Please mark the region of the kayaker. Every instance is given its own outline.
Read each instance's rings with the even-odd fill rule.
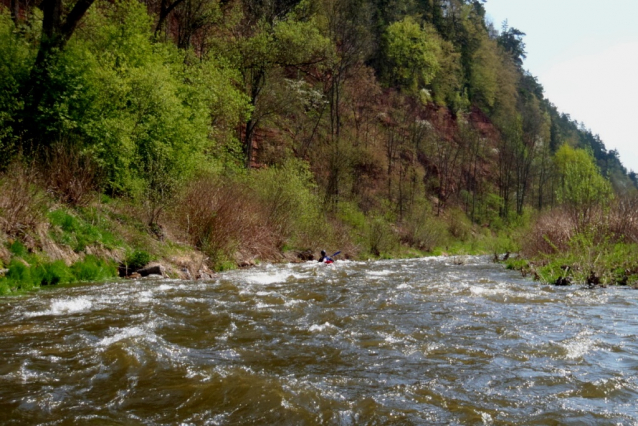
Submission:
[[[333,263],[333,259],[331,257],[327,256],[325,250],[321,250],[321,256],[319,260],[318,260],[319,262],[328,263]]]

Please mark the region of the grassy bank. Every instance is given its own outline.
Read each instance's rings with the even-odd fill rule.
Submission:
[[[163,265],[167,276],[178,278],[205,278],[218,271],[268,262],[297,261],[310,254],[316,257],[321,249],[342,250],[342,258],[357,259],[419,257],[424,255],[493,253],[517,250],[506,228],[499,233],[473,224],[462,212],[456,210],[436,216],[424,203],[420,217],[400,220],[388,210],[385,214],[367,214],[353,204],[343,203],[331,213],[326,213],[308,170],[301,163],[292,162],[283,167],[256,171],[232,177],[221,174],[207,174],[194,177],[159,205],[151,203],[144,194],[137,197],[110,197],[89,186],[82,195],[72,198],[59,187],[53,187],[42,168],[15,163],[0,178],[0,294],[15,294],[45,286],[86,281],[98,281],[117,277],[120,267],[133,271],[155,261]]]
[[[521,257],[508,260],[508,268],[520,270],[524,275],[529,275],[542,282],[559,285],[584,284],[592,286],[623,285],[638,287],[638,199],[617,199],[608,207],[594,209],[585,216],[582,211],[567,208],[557,209],[542,215],[532,228],[532,232],[521,239]]]

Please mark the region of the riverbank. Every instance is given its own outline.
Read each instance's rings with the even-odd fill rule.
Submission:
[[[638,212],[636,208],[638,201],[634,198],[616,199],[609,207],[591,210],[586,217],[581,211],[564,208],[545,213],[536,220],[530,232],[519,241],[521,252],[519,257],[508,259],[507,266],[511,269],[519,270],[524,276],[529,276],[541,282],[559,285],[580,284],[592,286],[603,286],[618,285],[638,288]]]
[[[273,232],[262,235],[258,245],[262,250],[252,250],[248,243],[255,244],[255,239],[244,240],[226,227],[233,224],[220,223],[209,231],[208,239],[202,237],[204,231],[194,231],[195,219],[192,214],[184,214],[184,207],[177,202],[165,206],[162,216],[149,225],[148,210],[133,200],[94,193],[91,199],[83,205],[64,204],[35,183],[23,184],[18,173],[18,180],[0,180],[4,195],[15,193],[21,204],[10,204],[5,197],[4,208],[0,210],[0,295],[20,294],[43,287],[78,282],[97,282],[126,277],[138,278],[149,274],[158,274],[164,277],[187,280],[209,279],[218,271],[248,267],[263,263],[291,263],[317,259],[320,250],[341,251],[338,258],[356,260],[422,257],[432,255],[490,254],[494,252],[513,251],[512,240],[460,219],[459,215],[428,219],[429,227],[414,235],[417,245],[402,240],[400,228],[391,227],[377,218],[367,222],[361,217],[361,226],[354,226],[342,218],[325,219],[324,223],[331,224],[300,239],[295,221],[287,224],[291,229],[288,236]],[[220,218],[226,212],[208,211],[209,217]]]

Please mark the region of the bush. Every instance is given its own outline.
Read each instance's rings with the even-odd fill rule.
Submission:
[[[94,196],[94,191],[99,187],[99,178],[98,167],[94,159],[87,152],[82,152],[80,147],[75,144],[66,144],[58,143],[48,149],[44,163],[42,167],[45,183],[49,191],[55,194],[62,202],[78,206],[86,206]]]
[[[8,271],[5,277],[6,283],[9,287],[18,289],[19,290],[29,290],[40,283],[36,283],[30,267],[18,259],[12,259],[8,267]]]
[[[107,279],[117,276],[117,269],[115,265],[107,261],[99,259],[92,255],[88,255],[83,260],[72,265],[71,270],[76,281],[94,281]]]
[[[280,249],[284,244],[301,247],[308,247],[320,239],[325,221],[321,212],[321,202],[316,193],[316,186],[307,164],[299,160],[290,159],[282,166],[261,170],[255,173],[251,186],[259,198],[260,203],[263,208],[264,219],[273,235],[277,237],[277,244]]]
[[[17,144],[17,138],[14,129],[20,112],[23,106],[23,101],[19,96],[21,85],[28,79],[30,71],[36,52],[28,40],[28,31],[33,31],[30,25],[26,25],[18,31],[11,18],[8,8],[2,7],[0,11],[0,59],[0,107],[0,170],[4,170],[8,165],[7,160],[11,159],[16,152]],[[22,35],[26,33],[27,37]]]
[[[399,238],[398,236],[390,224],[382,216],[375,216],[370,218],[369,218],[366,229],[367,250],[373,255],[378,257],[384,254],[390,253],[399,246]]]
[[[181,220],[181,224],[193,244],[207,255],[213,266],[235,258],[236,255],[246,258],[274,259],[279,252],[275,242],[273,226],[266,220],[267,216],[263,207],[249,185],[242,182],[206,175],[198,178],[188,185],[176,210],[177,215]]]
[[[32,268],[32,276],[36,284],[42,286],[62,284],[72,282],[74,278],[70,268],[61,260],[50,263],[43,264]]]
[[[523,237],[522,246],[522,254],[529,257],[533,257],[539,255],[556,253],[565,251],[569,249],[569,243],[576,233],[576,224],[568,213],[560,209],[555,209],[539,217],[529,233]]]
[[[9,245],[9,250],[12,255],[24,258],[28,255],[28,249],[19,241],[17,240],[15,241]]]
[[[400,230],[401,242],[409,246],[423,251],[430,252],[436,247],[444,246],[448,239],[447,225],[440,219],[432,215],[428,204],[421,202],[416,205],[414,209],[405,216]]]
[[[470,236],[471,231],[472,227],[472,223],[467,216],[462,210],[454,208],[450,210],[449,214],[448,225],[448,230],[451,235],[456,238],[462,241],[466,241]]]
[[[134,271],[142,268],[146,265],[152,260],[152,256],[148,252],[141,250],[135,250],[128,254],[126,258],[124,263],[127,265],[128,269]]]
[[[31,167],[26,167],[16,160],[9,165],[6,173],[0,177],[0,230],[13,237],[24,236],[30,232],[35,231],[37,226],[43,222],[48,203],[45,195],[37,185],[38,173]]]

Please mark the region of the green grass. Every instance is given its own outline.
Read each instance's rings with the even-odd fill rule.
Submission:
[[[634,286],[638,284],[638,245],[624,243],[598,242],[594,243],[591,236],[579,234],[570,241],[568,250],[559,253],[539,255],[531,259],[512,259],[507,262],[508,268],[519,270],[525,273],[533,273],[541,282],[554,283],[560,278],[569,277],[573,284],[586,284],[596,280],[603,285],[630,285]]]
[[[136,249],[129,253],[125,259],[125,263],[130,270],[135,270],[143,268],[147,264],[153,260],[151,254],[143,250]]]
[[[97,281],[117,277],[117,269],[114,263],[99,259],[94,256],[87,256],[82,260],[69,267],[63,261],[45,262],[33,265],[29,265],[19,258],[12,259],[8,266],[8,271],[5,276],[0,278],[0,295],[17,294],[36,289],[40,287],[88,281]]]
[[[113,249],[123,244],[106,228],[107,224],[104,220],[95,220],[96,226],[77,216],[73,216],[62,209],[51,211],[48,215],[52,228],[50,235],[56,243],[66,245],[78,253],[84,252],[87,246],[102,246],[108,249]],[[89,217],[96,214],[89,211]]]

